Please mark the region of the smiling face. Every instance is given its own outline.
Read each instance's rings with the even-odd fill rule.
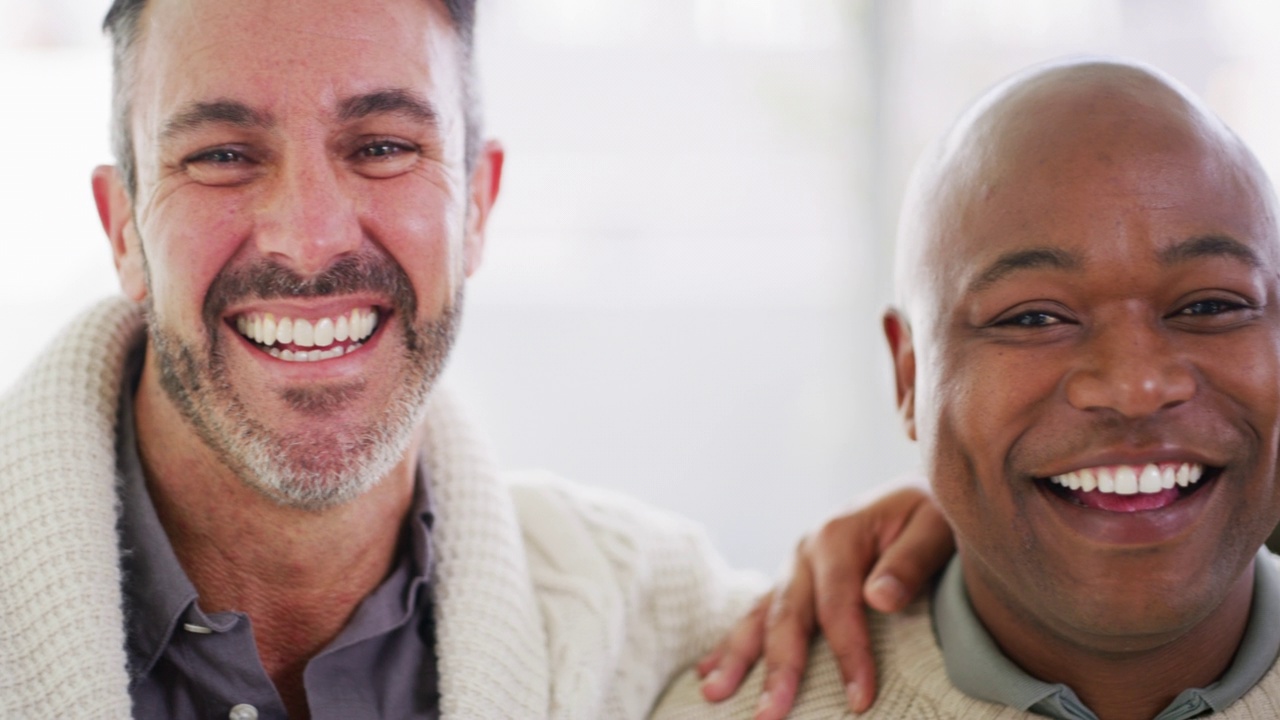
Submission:
[[[906,224],[906,308],[885,318],[909,430],[920,439],[937,495],[957,533],[969,590],[979,614],[1001,641],[1000,629],[1018,628],[1067,645],[1114,652],[1156,647],[1182,636],[1222,607],[1225,596],[1250,578],[1249,563],[1280,514],[1275,462],[1280,433],[1280,314],[1277,303],[1277,238],[1271,190],[1250,156],[1225,130],[1155,78],[1134,69],[1075,69],[1024,82],[976,118],[940,164],[935,183],[925,180]]]
[[[125,291],[147,304],[150,341],[140,394],[158,386],[219,463],[280,502],[314,509],[355,497],[402,459],[432,383],[441,368],[453,337],[464,280],[478,263],[486,215],[496,195],[502,157],[494,145],[483,151],[473,174],[466,171],[461,55],[446,10],[437,2],[386,0],[373,12],[363,5],[330,0],[305,3],[152,1],[145,12],[134,80],[132,127],[138,172],[137,196],[129,199],[115,174],[100,170],[94,186]]]

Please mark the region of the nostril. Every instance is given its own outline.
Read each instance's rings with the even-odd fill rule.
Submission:
[[[1155,367],[1150,365],[1142,366],[1131,363],[1123,367],[1102,368],[1074,373],[1067,378],[1066,394],[1071,406],[1081,410],[1111,410],[1127,417],[1141,417],[1177,407],[1195,396],[1196,382],[1192,373],[1178,366]]]

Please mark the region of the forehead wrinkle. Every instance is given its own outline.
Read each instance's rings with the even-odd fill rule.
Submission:
[[[1263,265],[1261,258],[1247,245],[1230,237],[1221,235],[1210,235],[1190,238],[1163,249],[1158,254],[1159,262],[1164,265],[1174,265],[1197,259],[1215,257],[1233,259],[1255,268]]]
[[[275,123],[274,118],[268,113],[258,111],[241,102],[223,99],[207,102],[192,102],[185,105],[166,120],[160,135],[160,139],[166,141],[209,125],[224,124],[244,128],[270,129]]]
[[[1079,273],[1083,268],[1083,261],[1077,254],[1058,248],[1041,247],[1011,251],[1004,253],[982,271],[968,286],[967,293],[977,293],[1018,272],[1037,269],[1049,269]]]

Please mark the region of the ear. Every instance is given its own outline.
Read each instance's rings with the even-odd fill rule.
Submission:
[[[465,273],[469,277],[477,270],[482,259],[488,218],[499,193],[505,157],[504,149],[497,141],[489,140],[484,145],[477,160],[469,181],[469,203],[465,243]]]
[[[917,439],[915,416],[915,399],[916,365],[910,325],[902,314],[896,310],[890,309],[884,314],[883,327],[890,349],[895,370],[897,403],[907,434],[913,441]]]
[[[140,301],[146,296],[146,285],[141,246],[133,222],[132,203],[124,187],[122,179],[116,167],[103,165],[94,169],[92,177],[93,192],[100,220],[112,248],[113,257],[122,291],[133,300]]]

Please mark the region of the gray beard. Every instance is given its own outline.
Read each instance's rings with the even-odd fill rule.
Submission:
[[[277,432],[252,414],[229,379],[225,356],[226,326],[219,327],[221,310],[232,297],[220,298],[212,290],[204,312],[208,345],[207,353],[165,328],[148,297],[145,307],[149,340],[156,357],[162,388],[213,455],[248,485],[280,505],[315,512],[349,502],[371,489],[399,463],[425,413],[428,395],[443,368],[457,331],[463,297],[462,287],[440,317],[412,324],[416,304],[402,286],[394,295],[403,335],[403,354],[408,368],[390,402],[375,418],[356,426],[328,427],[322,418],[364,390],[364,380],[323,388],[286,389],[279,397],[295,412],[317,416],[315,432]],[[311,293],[314,283],[300,283],[294,292],[272,292],[270,296],[302,297]],[[319,294],[334,294],[344,287]]]

